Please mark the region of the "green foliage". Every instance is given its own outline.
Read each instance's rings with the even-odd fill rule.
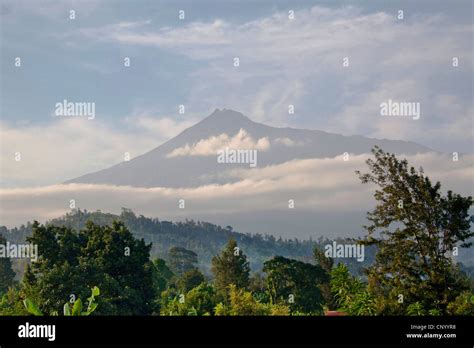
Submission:
[[[30,314],[37,316],[42,316],[43,314],[42,312],[35,303],[31,300],[27,298],[27,299],[24,300],[24,303],[25,307]]]
[[[12,263],[10,259],[4,257],[0,257],[0,295],[4,293],[8,290],[8,288],[14,284],[15,273],[12,268]],[[0,245],[3,246],[6,244],[6,240],[0,233]]]
[[[205,278],[203,274],[196,268],[194,268],[184,273],[177,281],[177,288],[184,292],[187,292],[196,287],[205,281]]]
[[[251,292],[238,288],[231,283],[228,288],[229,292],[229,304],[220,303],[215,307],[215,316],[266,316],[270,315],[279,316],[290,315],[290,308],[283,304],[266,304],[260,303],[253,297]]]
[[[171,291],[166,291],[162,293],[163,297],[161,311],[161,315],[168,316],[189,316],[196,315],[200,316],[207,315],[214,315],[214,308],[217,303],[217,297],[215,289],[212,285],[206,283],[202,283],[185,294],[180,294],[174,293]]]
[[[163,259],[154,259],[152,267],[152,280],[153,288],[155,293],[153,303],[153,313],[159,313],[161,309],[161,293],[171,286],[172,286],[172,281],[174,274]]]
[[[215,286],[218,292],[225,294],[229,285],[232,284],[238,288],[247,288],[249,284],[250,265],[245,254],[239,249],[235,240],[230,239],[221,254],[216,256],[212,260],[212,271],[214,275],[214,280]]]
[[[215,315],[218,316],[228,316],[229,310],[227,306],[226,306],[221,302],[217,304],[215,308]]]
[[[412,316],[422,316],[426,314],[426,312],[423,306],[420,302],[416,302],[407,306],[407,310],[406,311],[407,315]]]
[[[371,172],[359,175],[363,183],[378,184],[375,196],[378,205],[368,215],[367,237],[364,241],[366,262],[371,263],[376,252],[375,263],[366,270],[368,284],[356,275],[364,264],[348,260],[334,267],[332,258],[326,258],[321,248],[324,241],[277,240],[273,237],[251,236],[237,233],[229,226],[224,229],[208,223],[190,221],[175,223],[145,218],[125,209],[120,216],[98,212],[92,213],[77,211],[42,227],[36,222],[11,231],[0,226],[0,232],[18,241],[32,233],[28,241],[38,245],[41,255],[37,262],[27,265],[20,288],[13,286],[12,265],[8,259],[0,260],[0,292],[6,292],[0,299],[0,315],[56,315],[61,310],[67,316],[98,314],[115,315],[143,315],[152,314],[190,316],[225,315],[321,315],[324,307],[345,311],[350,315],[396,314],[409,315],[474,315],[474,301],[472,285],[464,274],[469,268],[453,262],[447,253],[455,247],[470,247],[469,238],[474,235],[470,230],[468,211],[472,204],[472,198],[460,196],[449,191],[443,196],[439,182],[433,185],[420,169],[409,168],[407,162],[376,148],[373,152],[376,158],[367,162]],[[255,266],[263,264],[264,278],[260,272],[250,275],[250,258]],[[92,286],[98,284],[103,294],[96,300],[100,290],[94,287],[86,308],[83,300]],[[168,249],[168,264],[162,259],[150,260],[150,253],[164,257]],[[213,284],[208,284],[202,270],[208,275],[210,269],[214,275]],[[252,254],[248,259],[237,246],[237,242]],[[135,239],[127,227],[137,236],[145,238],[154,245]],[[77,300],[63,304],[73,294]],[[92,217],[98,224],[84,222]],[[295,255],[299,260],[288,258],[284,255]],[[204,260],[199,271],[198,260]],[[124,222],[113,222],[118,218]]]
[[[474,293],[471,291],[464,291],[452,302],[448,306],[448,313],[454,315],[467,315],[474,316]]]
[[[335,300],[340,310],[352,315],[376,315],[376,306],[375,299],[371,293],[367,290],[365,285],[358,279],[351,275],[347,267],[344,264],[340,263],[331,271],[331,279],[330,283],[332,292]]]
[[[447,308],[461,293],[469,288],[468,282],[453,263],[448,254],[455,247],[471,247],[469,240],[474,234],[470,231],[469,210],[473,202],[471,197],[463,197],[450,191],[444,196],[441,192],[441,185],[438,181],[434,186],[422,170],[409,167],[407,160],[399,160],[392,154],[386,153],[377,147],[372,150],[376,159],[367,161],[371,173],[363,174],[357,171],[362,183],[371,183],[378,186],[374,194],[377,204],[374,210],[367,215],[371,224],[365,227],[368,233],[365,243],[369,245],[376,245],[378,249],[375,264],[368,268],[369,286],[376,296],[380,312],[387,314],[402,314],[406,312],[414,313],[418,310],[418,306],[428,313],[448,314]],[[403,302],[395,301],[399,295],[403,296]]]
[[[271,297],[269,292],[267,291],[266,286],[266,281],[262,274],[258,272],[259,273],[255,272],[251,276],[249,280],[249,289],[256,300],[261,303],[270,303],[271,301]]]
[[[154,294],[152,274],[153,266],[149,260],[149,254],[150,246],[141,241],[135,239],[122,223],[115,222],[110,226],[100,226],[89,222],[85,229],[77,232],[65,227],[47,226],[42,226],[35,222],[33,229],[33,235],[27,240],[36,244],[41,252],[37,262],[32,263],[28,269],[23,280],[23,290],[28,298],[35,298],[42,312],[49,313],[56,312],[63,309],[64,300],[68,298],[73,294],[77,298],[84,298],[91,287],[97,284],[102,292],[99,304],[98,314],[116,315],[149,314],[152,310],[152,301]]]
[[[406,314],[410,316],[427,316],[425,315],[433,316],[437,316],[441,315],[441,314],[440,310],[436,309],[432,309],[426,310],[421,302],[416,302],[407,306],[406,310]]]
[[[324,270],[325,270],[329,275],[332,270],[334,265],[334,260],[330,257],[326,257],[326,256],[323,250],[319,248],[314,248],[313,255],[315,262]]]
[[[308,262],[313,260],[313,250],[316,245],[320,247],[333,241],[321,237],[316,241],[310,240],[288,239],[276,238],[272,235],[250,234],[244,234],[206,222],[189,220],[182,222],[161,221],[156,218],[150,218],[134,214],[130,209],[124,209],[120,215],[98,211],[74,210],[59,218],[51,220],[46,224],[57,226],[65,226],[75,230],[80,230],[85,228],[87,221],[92,221],[100,226],[112,225],[113,221],[122,221],[126,227],[138,239],[144,239],[146,243],[152,243],[150,254],[153,259],[159,258],[168,260],[169,249],[176,246],[183,247],[196,253],[199,263],[199,269],[207,276],[211,275],[211,261],[214,256],[220,253],[225,246],[229,239],[234,239],[242,250],[244,250],[252,270],[262,270],[263,262],[276,255]],[[19,243],[25,243],[26,237],[31,236],[33,226],[30,222],[17,228],[8,229],[4,226],[0,226],[0,231],[10,242]],[[369,265],[373,260],[375,253],[375,247],[366,247],[364,263],[349,259],[343,260],[353,274],[358,275],[362,274],[362,268]],[[23,260],[12,259],[13,269],[17,274],[18,278],[22,279],[24,270]],[[459,260],[471,258],[474,263],[474,258],[467,254],[459,256]],[[343,244],[347,239],[337,238],[336,242]]]
[[[196,253],[190,250],[186,249],[182,247],[173,247],[169,249],[168,257],[171,269],[178,277],[189,271],[196,268],[198,263],[198,259]]]
[[[96,296],[100,295],[100,291],[98,287],[93,287],[91,290],[91,295],[88,299],[88,306],[86,311],[83,311],[83,306],[82,301],[79,297],[73,304],[72,311],[70,306],[70,302],[66,302],[63,307],[63,312],[64,316],[88,316],[94,312],[98,305],[95,301]],[[44,315],[35,302],[28,298],[26,298],[23,302],[26,309],[28,313],[37,316],[42,316]],[[50,315],[57,315],[57,312],[51,312]]]
[[[322,281],[319,286],[326,306],[329,309],[335,309],[337,306],[336,302],[332,294],[331,290],[330,279],[330,275],[334,264],[334,260],[330,257],[326,257],[324,251],[315,246],[313,254],[316,264],[320,266],[324,271],[326,273],[325,277],[326,281]]]
[[[0,299],[0,315],[4,316],[21,315],[27,315],[28,313],[23,303],[23,295],[20,289],[16,286],[11,286],[7,291]]]
[[[273,303],[281,303],[288,304],[293,311],[298,311],[315,314],[322,314],[322,309],[323,299],[319,285],[329,280],[327,273],[318,265],[314,265],[295,260],[285,258],[280,255],[264,263],[263,271],[268,275],[266,279],[268,288]]]
[[[159,294],[163,291],[169,286],[170,282],[174,275],[170,268],[167,265],[165,260],[157,258],[153,262],[152,272],[153,282],[153,286]]]
[[[367,316],[376,314],[376,303],[374,297],[367,289],[355,294],[354,300],[349,308],[348,313],[352,315],[357,315],[361,316],[362,315]]]
[[[226,314],[234,316],[237,315],[245,316],[254,315],[267,315],[267,311],[264,305],[259,303],[255,300],[250,292],[236,287],[235,285],[231,284],[229,287],[229,294],[230,304],[226,310]]]
[[[98,287],[93,287],[91,290],[91,295],[88,299],[88,306],[86,311],[82,311],[83,307],[81,298],[79,298],[74,302],[73,307],[71,312],[70,308],[70,304],[68,301],[64,306],[64,310],[63,312],[65,316],[88,316],[94,312],[97,308],[99,304],[95,302],[95,297],[100,295],[100,291]]]

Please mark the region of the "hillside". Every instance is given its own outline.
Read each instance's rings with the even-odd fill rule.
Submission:
[[[191,220],[180,222],[161,221],[156,218],[151,218],[135,215],[130,209],[124,209],[120,215],[100,212],[92,212],[76,210],[61,217],[51,220],[48,224],[67,226],[77,230],[83,228],[88,219],[102,225],[109,224],[115,220],[123,221],[134,235],[152,244],[152,259],[157,257],[166,259],[168,250],[174,246],[180,246],[198,253],[199,267],[205,274],[210,275],[210,265],[212,257],[218,254],[230,238],[235,239],[243,251],[248,257],[252,271],[260,271],[264,261],[269,259],[273,256],[279,255],[312,263],[314,246],[322,247],[331,241],[322,237],[316,241],[312,240],[287,239],[277,238],[271,235],[245,234],[234,231],[230,226],[224,228],[211,223]],[[18,228],[8,229],[4,226],[0,227],[0,231],[9,241],[19,243],[23,242],[27,236],[31,235],[31,222]],[[368,249],[365,253],[365,262],[358,262],[353,259],[341,260],[347,264],[353,273],[362,275],[361,268],[373,260],[374,250]],[[17,264],[16,271],[21,271]],[[337,242],[344,242],[340,238]]]
[[[334,240],[322,236],[316,240],[308,240],[275,238],[273,235],[245,234],[234,231],[231,226],[222,227],[208,222],[188,220],[181,222],[162,221],[157,218],[150,218],[142,215],[138,216],[131,210],[123,208],[122,213],[118,215],[98,211],[94,212],[76,210],[46,223],[59,226],[64,225],[77,230],[83,228],[86,222],[90,220],[101,225],[111,224],[115,220],[123,221],[129,230],[138,238],[142,238],[148,243],[152,243],[151,257],[167,259],[168,250],[175,245],[194,251],[198,255],[199,267],[206,275],[210,276],[210,266],[212,257],[218,254],[230,238],[235,239],[243,251],[248,257],[252,272],[260,272],[263,262],[277,255],[313,263],[313,251],[315,247],[323,249],[326,244],[330,243]],[[374,261],[375,247],[365,247],[365,261],[359,262],[354,259],[339,259],[335,261],[345,263],[353,274],[364,276],[363,269]],[[8,229],[4,226],[0,226],[0,234],[4,235],[9,242],[22,243],[32,232],[32,223],[28,223],[17,228]],[[459,260],[461,268],[474,279],[474,260],[470,250],[461,248],[459,252]],[[23,272],[25,260],[14,260],[15,271],[19,277]],[[350,238],[344,239],[333,239],[338,243],[351,243]]]

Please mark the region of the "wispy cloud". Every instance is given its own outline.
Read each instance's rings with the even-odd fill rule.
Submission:
[[[294,20],[289,19],[287,12],[277,12],[265,17],[240,23],[232,23],[223,19],[190,23],[174,27],[160,27],[158,23],[147,21],[111,24],[96,28],[82,29],[79,33],[91,39],[101,40],[127,46],[158,47],[200,62],[200,67],[193,73],[192,88],[188,100],[189,105],[200,105],[204,101],[210,104],[239,110],[261,121],[282,125],[298,122],[305,123],[317,128],[348,134],[354,133],[387,138],[397,135],[404,135],[404,139],[419,141],[436,149],[442,135],[443,144],[457,144],[451,147],[466,147],[473,139],[463,130],[474,106],[468,92],[459,94],[460,86],[454,77],[446,79],[442,77],[454,74],[461,79],[470,79],[471,73],[473,25],[456,24],[443,14],[415,15],[399,20],[395,12],[367,12],[357,7],[328,8],[316,6],[296,11]],[[416,124],[377,118],[379,103],[390,97],[400,97],[423,102],[425,120]],[[295,105],[297,116],[290,116],[287,111],[289,103]],[[459,58],[460,66],[454,69],[450,63],[453,57]],[[240,58],[240,65],[237,69],[232,64],[235,57]],[[342,62],[346,56],[349,60],[349,67],[343,67]],[[463,85],[472,90],[472,85],[464,81]],[[448,128],[450,132],[443,135],[441,130]]]
[[[100,170],[123,161],[128,153],[129,158],[133,158],[150,150],[176,135],[183,130],[191,125],[192,120],[178,120],[168,117],[159,118],[147,113],[134,115],[114,125],[97,119],[91,121],[84,118],[57,118],[51,123],[43,125],[29,124],[12,125],[0,121],[1,145],[0,149],[1,159],[0,166],[2,177],[1,187],[18,187],[36,185],[48,185],[62,182],[89,172]],[[19,153],[20,157],[15,155]]]
[[[267,137],[263,137],[259,139],[255,140],[243,129],[240,129],[238,133],[233,136],[224,133],[217,136],[212,136],[206,139],[202,139],[196,143],[191,145],[187,144],[171,151],[167,156],[169,158],[181,156],[214,156],[220,150],[224,148],[239,149],[253,149],[261,151],[267,151],[270,147],[270,143]]]
[[[231,108],[242,112],[251,118],[270,124],[327,130],[348,135],[362,134],[374,137],[411,140],[438,150],[465,152],[472,151],[472,116],[474,112],[472,96],[472,52],[473,25],[459,23],[447,14],[424,14],[420,10],[399,21],[393,11],[369,11],[363,8],[346,6],[337,8],[315,7],[296,10],[295,19],[290,20],[286,11],[268,13],[256,19],[250,11],[237,20],[230,12],[226,17],[209,15],[214,19],[187,20],[164,26],[148,14],[138,12],[126,17],[127,6],[108,18],[94,12],[98,8],[104,9],[101,1],[61,2],[46,0],[41,2],[29,1],[7,2],[2,10],[9,23],[19,22],[33,41],[19,40],[13,35],[18,27],[12,27],[4,41],[16,44],[8,47],[13,58],[19,43],[29,48],[25,54],[54,49],[70,53],[79,46],[94,65],[93,70],[98,72],[111,58],[110,73],[94,81],[95,75],[88,75],[90,85],[100,85],[108,79],[111,95],[106,95],[108,103],[117,94],[114,88],[128,82],[139,81],[130,97],[135,103],[154,104],[143,98],[156,62],[149,52],[165,52],[174,58],[180,55],[179,65],[168,56],[160,64],[177,86],[172,93],[184,93],[178,96],[168,95],[165,87],[161,89],[164,100],[172,100],[162,110],[174,110],[177,99],[186,106],[186,115],[180,118],[167,113],[144,110],[116,115],[113,123],[67,119],[44,122],[42,116],[23,124],[0,122],[2,187],[6,187],[53,184],[118,163],[127,151],[133,158],[169,139],[219,107]],[[422,114],[419,121],[380,117],[379,104],[388,99],[421,102]],[[215,139],[177,149],[175,155],[208,154],[231,139],[221,139],[217,133]],[[25,25],[32,14],[37,18],[57,18],[37,33]],[[133,64],[126,74],[121,71],[123,55],[133,53]],[[77,9],[79,16],[76,22],[65,21],[69,9]],[[56,64],[44,73],[62,77]],[[286,138],[274,142],[280,146],[297,146]],[[455,68],[451,66],[452,57],[458,57],[460,66]],[[18,70],[13,70],[9,81],[17,81]],[[295,115],[288,114],[288,104],[295,105]],[[15,152],[22,152],[22,161],[15,161]],[[349,66],[345,68],[342,64],[344,56],[349,58]],[[50,33],[61,36],[61,40],[51,40]],[[240,58],[240,67],[234,67],[234,57]],[[71,79],[81,79],[82,75],[70,75]],[[19,99],[9,105],[23,105]],[[39,45],[45,37],[48,45]],[[51,93],[57,93],[51,81]],[[88,59],[77,58],[87,65]],[[254,145],[261,139],[252,139]],[[60,20],[64,26],[57,27]]]
[[[0,220],[7,225],[18,225],[34,218],[43,221],[66,212],[70,209],[70,201],[74,200],[77,207],[85,209],[119,212],[122,207],[130,208],[139,213],[155,217],[158,211],[161,218],[175,219],[184,216],[206,217],[210,211],[216,219],[225,214],[231,214],[237,221],[241,215],[243,224],[244,214],[262,211],[284,212],[288,210],[288,199],[295,200],[296,212],[322,213],[327,212],[358,212],[362,215],[373,205],[372,196],[374,187],[361,184],[353,171],[366,169],[365,161],[369,155],[350,156],[349,161],[344,161],[342,156],[330,159],[295,160],[278,165],[260,168],[231,170],[225,173],[228,177],[237,178],[236,182],[217,185],[207,185],[194,188],[141,188],[125,186],[74,184],[16,189],[0,189]],[[441,181],[444,190],[450,189],[463,194],[473,194],[472,182],[474,156],[461,156],[458,162],[453,162],[450,156],[431,153],[406,157],[410,164],[417,166],[423,165],[426,174],[432,179]],[[177,203],[181,199],[185,199],[185,208],[180,210]]]

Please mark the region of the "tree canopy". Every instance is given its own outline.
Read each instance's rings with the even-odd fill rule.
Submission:
[[[12,268],[12,263],[10,259],[5,257],[0,257],[0,294],[2,294],[6,292],[10,286],[12,286],[14,282],[15,274],[15,273]],[[6,240],[0,233],[0,245],[6,245]]]
[[[267,284],[273,303],[287,303],[293,310],[302,312],[319,314],[322,312],[323,298],[319,285],[329,281],[329,277],[326,271],[320,266],[302,262],[297,260],[288,259],[281,256],[278,256],[264,263],[263,271],[267,274]]]
[[[250,267],[245,254],[240,249],[234,239],[230,239],[220,255],[215,256],[212,260],[212,265],[211,269],[214,276],[214,282],[217,290],[224,293],[227,291],[228,286],[232,284],[239,288],[247,288],[249,284]]]
[[[140,240],[135,239],[122,223],[116,221],[110,226],[101,226],[91,223],[87,224],[85,229],[76,232],[67,227],[45,226],[35,222],[33,228],[33,235],[27,239],[30,243],[37,244],[40,254],[38,260],[30,265],[24,278],[24,288],[27,295],[40,304],[40,309],[44,312],[52,312],[61,310],[66,299],[86,298],[92,287],[97,286],[101,289],[101,295],[97,314],[131,315],[136,314],[151,314],[151,307],[154,294],[152,275],[152,265],[149,259],[149,253],[151,246]]]
[[[406,160],[397,159],[395,155],[387,153],[376,147],[372,151],[376,159],[367,159],[369,173],[357,173],[363,183],[371,183],[377,185],[374,196],[377,203],[373,211],[369,212],[367,216],[370,223],[366,228],[368,234],[364,242],[368,245],[376,245],[378,250],[375,262],[368,270],[369,283],[372,291],[379,295],[379,299],[385,299],[380,304],[387,313],[403,313],[410,304],[418,303],[428,311],[433,310],[440,313],[446,313],[448,304],[468,288],[465,277],[461,276],[453,259],[459,247],[470,247],[472,243],[468,239],[474,235],[470,230],[469,210],[473,202],[471,196],[465,197],[450,191],[443,195],[439,181],[433,184],[421,168],[417,170],[409,166]]]

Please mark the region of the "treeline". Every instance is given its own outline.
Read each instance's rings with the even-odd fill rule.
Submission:
[[[471,248],[474,233],[470,231],[472,197],[464,197],[450,191],[443,194],[439,182],[433,184],[423,171],[409,167],[407,162],[376,148],[372,151],[375,159],[368,159],[369,173],[356,172],[363,183],[375,185],[376,206],[367,216],[366,237],[356,242],[376,251],[374,262],[364,268],[364,278],[352,273],[339,257],[328,257],[317,242],[310,246],[310,256],[303,260],[276,254],[263,259],[261,268],[252,269],[248,255],[253,237],[217,227],[218,240],[225,238],[225,244],[211,256],[209,272],[204,272],[197,250],[206,250],[206,244],[193,244],[189,247],[174,245],[166,250],[163,257],[152,257],[153,244],[138,235],[154,226],[158,240],[164,235],[162,227],[175,224],[138,217],[126,209],[122,214],[137,223],[133,234],[123,221],[86,221],[84,227],[53,223],[42,225],[36,222],[31,225],[31,236],[25,236],[27,242],[37,246],[41,252],[37,261],[26,265],[26,270],[20,282],[15,282],[11,259],[0,258],[0,315],[7,315],[72,315],[219,315],[322,315],[334,310],[348,315],[474,315],[474,284],[457,263],[460,248]],[[287,252],[297,243],[261,238],[259,246],[291,245]],[[187,222],[186,241],[192,232],[201,230],[202,223]],[[91,294],[87,311],[82,309],[82,300]],[[77,212],[71,216],[86,216],[87,212]],[[100,212],[99,217],[114,217]],[[154,248],[162,251],[163,245]],[[175,239],[180,232],[174,231]],[[198,226],[195,231],[190,226]]]
[[[322,237],[317,240],[306,240],[277,238],[271,235],[253,234],[245,234],[234,231],[231,226],[223,227],[206,222],[189,220],[181,222],[162,221],[156,218],[149,218],[142,215],[137,216],[134,212],[129,209],[123,208],[121,214],[104,213],[99,211],[93,212],[76,209],[62,217],[49,221],[45,225],[58,226],[66,226],[77,231],[83,229],[88,221],[103,226],[110,225],[115,221],[121,221],[133,234],[137,238],[153,245],[150,252],[152,258],[161,258],[167,260],[169,248],[180,247],[194,251],[197,255],[200,268],[205,275],[211,276],[211,259],[220,252],[230,238],[235,240],[246,252],[251,269],[255,271],[260,271],[265,261],[274,256],[278,255],[307,262],[313,262],[313,251],[315,247],[322,249],[333,241]],[[27,237],[32,236],[33,226],[31,222],[16,228],[9,229],[4,226],[0,226],[0,231],[11,243],[24,243]],[[359,262],[354,259],[348,258],[340,261],[345,263],[353,274],[364,276],[363,269],[371,264],[375,257],[375,247],[366,247],[364,262]],[[23,275],[26,261],[22,260],[14,260],[14,269],[20,279]],[[335,238],[337,244],[354,243],[352,239]]]
[[[67,227],[47,226],[33,223],[33,235],[26,240],[37,245],[42,252],[38,261],[28,264],[21,283],[14,283],[11,268],[2,280],[9,286],[0,290],[4,293],[0,302],[0,315],[90,315],[146,315],[179,316],[196,315],[319,315],[336,310],[351,315],[404,314],[409,315],[474,314],[472,287],[459,271],[453,268],[450,273],[459,280],[450,287],[448,304],[442,308],[439,303],[432,303],[430,308],[420,301],[414,301],[409,296],[403,301],[391,299],[377,292],[366,282],[352,275],[343,263],[334,264],[334,259],[326,257],[320,249],[314,248],[313,264],[278,256],[265,261],[261,272],[252,273],[245,253],[234,240],[230,239],[221,252],[212,259],[211,265],[212,278],[206,277],[199,269],[197,253],[181,247],[174,247],[169,250],[167,260],[150,258],[151,245],[135,238],[122,222],[114,222],[109,226],[102,226],[89,222],[84,229],[77,231]],[[438,295],[420,286],[418,297]],[[88,310],[83,309],[82,302],[90,293]],[[3,270],[8,269],[8,264],[4,263]]]
[[[278,256],[264,262],[265,279],[258,273],[251,275],[249,263],[245,254],[234,239],[230,239],[221,253],[212,258],[212,281],[199,270],[197,254],[180,246],[169,249],[168,262],[162,259],[150,260],[151,245],[135,238],[122,222],[115,221],[109,226],[101,226],[88,221],[84,229],[77,231],[67,227],[47,226],[34,222],[32,236],[27,238],[27,242],[37,245],[42,252],[37,261],[28,265],[21,284],[13,284],[10,276],[10,286],[4,295],[0,304],[0,313],[4,315],[18,315],[35,314],[58,315],[69,298],[73,302],[86,297],[96,286],[100,291],[94,315],[256,315],[322,314],[325,301],[319,285],[324,284],[329,285],[330,275],[320,266]]]

